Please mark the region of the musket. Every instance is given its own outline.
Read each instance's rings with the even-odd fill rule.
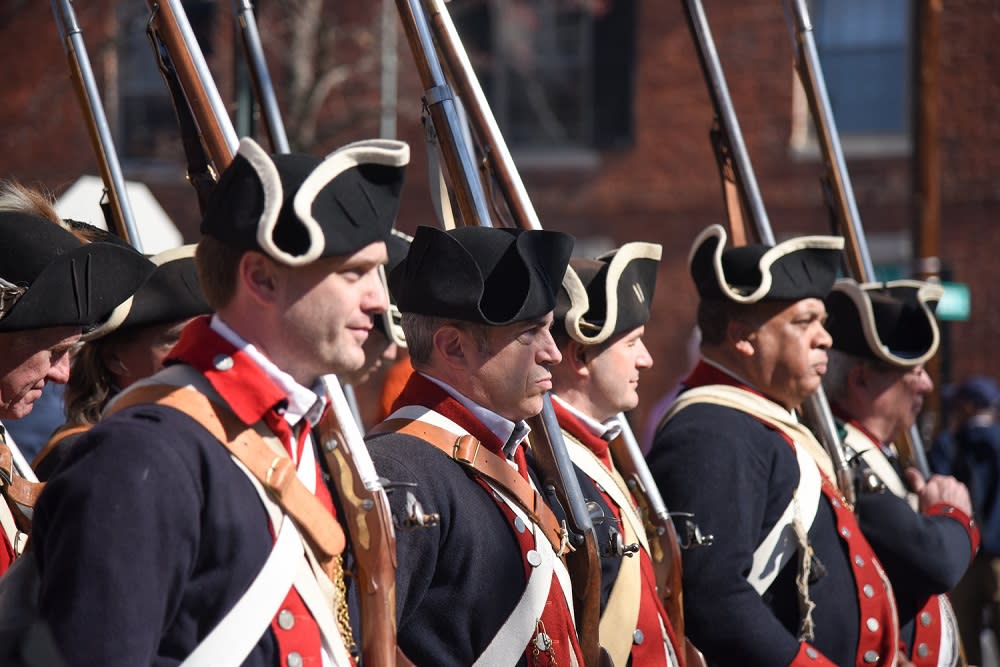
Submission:
[[[853,279],[860,283],[873,282],[876,277],[842,149],[839,133],[827,92],[825,81],[813,33],[811,20],[804,0],[791,0],[796,29],[796,49],[795,68],[809,104],[825,166],[824,189],[828,205],[844,238],[848,272]],[[914,424],[904,438],[904,448],[912,462],[926,479],[930,476],[930,470],[918,428]]]
[[[260,105],[265,126],[273,151],[277,153],[289,153],[290,149],[285,129],[264,54],[251,0],[233,0],[233,4],[244,54],[257,98]]]
[[[83,113],[90,138],[96,156],[110,206],[110,218],[107,222],[120,237],[142,252],[141,240],[126,192],[125,182],[115,146],[78,21],[71,0],[51,0],[51,6],[69,64],[70,74]]]
[[[396,565],[395,535],[388,498],[369,456],[341,385],[335,376],[324,376],[322,381],[331,406],[317,426],[315,432],[344,512],[343,522],[351,538],[351,548],[356,560],[355,579],[358,586],[361,613],[362,657],[366,664],[390,666],[411,664],[399,650],[396,641],[395,573]],[[190,110],[203,139],[206,155],[219,174],[231,163],[237,147],[236,134],[207,67],[181,66],[176,69],[185,99],[203,101],[200,109],[192,105]],[[159,0],[159,11],[153,17],[162,47],[172,63],[206,63],[179,0]],[[218,103],[203,103],[218,98]]]
[[[155,56],[171,97],[180,128],[188,163],[188,178],[197,193],[202,211],[214,181],[231,160],[238,143],[237,136],[203,54],[198,44],[180,0],[146,0],[151,14],[147,26],[147,33],[153,45]]]
[[[658,593],[676,636],[683,637],[686,667],[706,667],[705,658],[686,636],[683,601],[683,571],[680,542],[673,519],[665,504],[639,445],[624,415],[619,413],[617,420],[622,426],[622,432],[609,443],[609,450],[615,465],[638,504],[642,515],[649,543]],[[711,544],[712,536],[704,536],[697,542],[690,543],[691,547]]]
[[[684,9],[715,112],[715,124],[712,137],[720,167],[730,224],[734,240],[745,235],[767,245],[773,245],[775,240],[752,167],[708,22],[700,0],[683,0]],[[848,504],[853,507],[855,496],[853,473],[824,391],[821,387],[802,404],[804,420],[830,456],[833,463],[838,487]],[[731,189],[738,190],[738,198],[731,195]]]
[[[462,219],[463,224],[494,227],[488,200],[459,118],[455,94],[445,74],[439,49],[444,53],[464,51],[455,33],[445,34],[440,30],[442,18],[448,15],[443,3],[397,0],[397,6],[424,88],[424,104],[431,118]],[[572,582],[576,627],[585,663],[589,667],[605,664],[606,655],[600,647],[598,633],[600,618],[600,558],[593,523],[566,447],[549,396],[546,392],[541,413],[530,420],[532,445],[543,492],[565,511],[569,543],[575,548],[565,555]],[[513,206],[521,206],[524,214],[513,216],[520,228],[541,229],[525,193],[517,202],[508,202]],[[490,112],[485,100],[459,96],[470,118]],[[512,160],[508,165],[508,176],[516,174]]]

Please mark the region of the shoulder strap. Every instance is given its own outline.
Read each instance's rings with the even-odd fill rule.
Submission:
[[[536,490],[503,459],[483,447],[478,439],[468,434],[458,436],[441,427],[422,421],[403,418],[391,418],[377,425],[369,432],[369,436],[394,432],[418,438],[432,445],[475,474],[500,486],[521,509],[541,528],[556,553],[560,554],[564,552],[563,529],[561,523]]]
[[[707,403],[727,407],[744,412],[784,434],[795,443],[796,448],[801,447],[806,449],[822,472],[832,483],[837,479],[830,456],[808,428],[793,419],[790,413],[771,401],[757,394],[737,387],[726,385],[707,385],[688,390],[681,394],[662,419],[660,428],[681,410],[695,403]]]
[[[71,426],[65,427],[58,431],[53,435],[49,439],[35,457],[31,464],[33,469],[37,469],[40,463],[62,442],[70,437],[78,435],[90,430],[93,426],[92,424],[79,424]]]
[[[107,415],[135,405],[153,403],[173,408],[185,413],[200,424],[224,445],[227,449],[264,487],[278,504],[295,522],[316,550],[318,558],[325,563],[343,552],[346,539],[342,528],[336,520],[298,478],[294,464],[288,456],[274,452],[253,428],[244,424],[230,411],[191,387],[162,384],[146,384],[135,388],[120,396],[107,410]]]

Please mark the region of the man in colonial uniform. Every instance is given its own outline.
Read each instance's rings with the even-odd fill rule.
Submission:
[[[106,318],[117,305],[129,298],[153,270],[151,263],[129,247],[108,243],[85,244],[57,223],[28,209],[0,211],[0,419],[14,420],[29,414],[47,382],[64,383],[69,379],[70,353],[83,333]],[[28,475],[27,464],[14,443],[7,440],[0,423],[0,447],[4,470],[15,479],[5,479],[0,486],[7,503],[0,503],[0,523],[3,535],[0,539],[0,574],[5,573],[25,544],[27,521],[17,525],[15,514],[22,518],[27,498],[17,496],[25,488],[16,470]]]
[[[232,164],[223,173],[206,210],[196,259],[205,297],[216,313],[189,323],[163,371],[123,392],[108,409],[117,411],[80,438],[43,493],[36,510],[33,538],[41,574],[41,610],[64,654],[79,663],[119,666],[177,663],[268,666],[331,665],[346,667],[353,663],[342,566],[345,537],[333,505],[341,499],[327,487],[311,433],[328,407],[321,376],[359,369],[373,318],[387,307],[378,269],[386,260],[385,239],[395,219],[408,147],[400,142],[371,141],[352,143],[322,160],[299,154],[269,155],[251,140],[244,139]]]
[[[415,371],[394,405],[394,412],[369,435],[369,447],[378,470],[385,478],[418,484],[413,493],[426,512],[438,514],[437,525],[398,534],[397,588],[400,648],[418,665],[582,665],[572,614],[570,582],[560,555],[564,548],[559,524],[530,482],[524,440],[529,430],[524,420],[542,411],[543,394],[551,388],[551,367],[561,359],[550,332],[556,293],[572,249],[572,237],[556,232],[469,227],[447,231],[419,226],[405,261],[390,274],[390,286],[402,315],[403,328]],[[391,497],[395,513],[406,512],[406,495],[395,491]]]
[[[639,552],[602,558],[602,611],[600,641],[616,665],[677,665],[681,649],[656,589],[656,577],[645,528],[634,497],[615,466],[608,445],[623,429],[617,418],[621,412],[634,409],[638,403],[639,374],[654,364],[642,340],[649,317],[661,252],[659,244],[629,243],[597,260],[572,259],[559,294],[553,334],[564,360],[553,368],[553,404],[570,456],[585,479],[580,483],[593,487],[588,495],[600,495],[609,509],[624,545],[638,545]]]
[[[671,511],[694,513],[701,529],[715,537],[713,545],[684,551],[683,572],[686,632],[712,666],[896,665],[898,632],[893,594],[880,565],[834,481],[832,461],[812,434],[798,422],[794,411],[819,388],[831,340],[823,325],[826,314],[823,300],[835,281],[843,239],[823,236],[795,238],[775,246],[751,245],[725,250],[725,229],[713,225],[696,238],[688,262],[699,296],[698,322],[702,332],[701,361],[684,383],[686,387],[657,433],[648,464]]]
[[[833,337],[828,372],[822,381],[836,416],[841,420],[850,458],[858,463],[860,481],[856,506],[859,524],[884,566],[895,590],[905,653],[917,667],[953,667],[960,659],[959,630],[946,594],[961,580],[979,546],[979,529],[973,523],[968,489],[953,477],[936,475],[926,482],[914,468],[903,472],[893,441],[906,433],[917,419],[925,395],[934,388],[924,366],[937,350],[940,335],[933,311],[943,292],[940,286],[910,280],[861,285],[848,279],[838,281],[825,301],[829,317],[827,327]]]

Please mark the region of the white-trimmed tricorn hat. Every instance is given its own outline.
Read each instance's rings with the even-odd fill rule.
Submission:
[[[726,250],[727,233],[721,225],[712,225],[699,234],[693,244],[689,257],[689,268],[700,297],[704,299],[727,300],[743,304],[750,304],[766,301],[794,301],[806,298],[825,298],[836,279],[844,241],[841,237],[825,236],[806,236],[793,238],[773,246],[751,244]]]
[[[359,141],[346,145],[322,159],[302,154],[268,154],[253,139],[243,138],[233,161],[222,174],[210,197],[201,225],[201,232],[236,248],[261,251],[276,261],[289,266],[303,266],[320,258],[350,254],[374,242],[385,241],[396,217],[406,164],[409,160],[409,146],[403,142],[381,139]]]
[[[900,368],[911,368],[927,362],[937,351],[940,340],[939,329],[934,312],[945,290],[939,285],[915,280],[900,280],[883,283],[869,283],[861,284],[849,279],[841,279],[836,282],[826,301],[828,316],[826,327],[833,338],[833,348],[857,356],[878,360]]]
[[[596,259],[572,258],[563,279],[555,311],[556,329],[565,331],[570,338],[585,345],[596,345],[643,325],[649,320],[662,248],[658,243],[631,242]]]
[[[149,258],[156,268],[133,296],[115,308],[107,319],[97,328],[83,336],[84,340],[94,340],[107,335],[114,331],[180,321],[211,312],[211,308],[205,300],[201,287],[194,259],[195,245],[191,244],[167,250]]]

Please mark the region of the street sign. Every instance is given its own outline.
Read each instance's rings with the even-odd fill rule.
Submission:
[[[945,321],[968,321],[971,307],[971,296],[969,286],[963,283],[942,282],[941,286],[945,289],[944,294],[936,309],[937,319]]]

